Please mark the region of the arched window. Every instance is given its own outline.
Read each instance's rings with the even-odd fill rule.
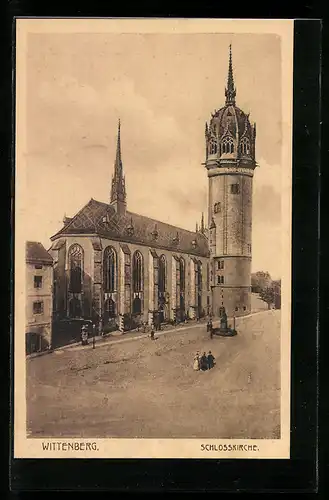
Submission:
[[[75,297],[74,297],[70,300],[69,305],[69,317],[72,318],[81,318],[82,316],[81,303],[79,299]]]
[[[132,307],[133,311],[132,309],[133,314],[141,314],[142,307],[142,303],[140,298],[139,297],[135,297],[133,301]]]
[[[83,273],[83,250],[81,246],[77,244],[73,244],[69,249],[68,255],[69,265],[69,291],[73,293],[82,293]]]
[[[179,279],[180,291],[182,294],[185,290],[185,262],[183,258],[180,258],[179,265]]]
[[[160,294],[164,294],[166,291],[166,259],[164,255],[161,255],[159,259],[159,268],[158,289]]]
[[[201,261],[198,261],[195,266],[195,281],[197,293],[202,291],[202,265]]]
[[[209,147],[209,154],[216,154],[217,152],[217,145],[216,140],[215,138],[211,138],[210,140]]]
[[[108,320],[111,318],[115,318],[116,316],[116,305],[114,301],[110,298],[104,302],[104,311],[105,319]]]
[[[143,288],[143,259],[142,254],[138,251],[136,251],[133,256],[133,291],[136,292],[141,292]]]
[[[104,251],[104,291],[109,293],[113,293],[117,288],[117,258],[116,251],[111,247],[106,247]]]
[[[247,155],[251,154],[250,153],[250,142],[248,138],[246,137],[244,137],[241,141],[241,153]]]
[[[230,137],[225,137],[222,141],[221,146],[221,150],[222,154],[233,153],[234,151],[234,142],[232,138]]]

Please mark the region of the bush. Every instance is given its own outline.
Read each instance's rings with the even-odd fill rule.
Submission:
[[[119,329],[119,327],[115,320],[111,320],[103,326],[103,333],[107,334],[117,330]]]

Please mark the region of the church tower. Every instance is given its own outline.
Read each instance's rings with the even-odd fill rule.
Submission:
[[[111,194],[110,203],[115,208],[116,212],[120,215],[126,215],[126,198],[125,179],[123,173],[123,168],[121,156],[121,143],[120,128],[121,130],[120,119],[118,125],[117,147],[116,152],[116,156],[114,168],[114,174],[112,178]]]
[[[250,313],[251,309],[251,272],[252,246],[252,189],[254,170],[256,166],[255,153],[256,125],[249,122],[249,116],[236,106],[236,92],[233,73],[231,44],[229,50],[229,63],[227,85],[225,92],[225,105],[213,113],[210,120],[205,129],[206,145],[206,159],[205,166],[209,177],[208,216],[210,259],[210,281],[212,293],[212,309],[214,316],[218,316],[223,306],[229,316],[238,316]]]

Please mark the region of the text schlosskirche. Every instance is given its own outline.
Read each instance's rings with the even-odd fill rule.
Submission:
[[[259,451],[259,447],[255,444],[238,444],[224,443],[216,444],[206,443],[202,443],[201,446],[201,451],[208,452],[212,451],[225,452],[255,452]]]

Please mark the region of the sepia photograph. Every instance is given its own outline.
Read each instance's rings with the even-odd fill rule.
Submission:
[[[87,19],[18,19],[16,37],[15,280],[15,456],[30,458],[53,457],[110,458],[289,458],[290,404],[291,217],[293,21],[289,20]]]

